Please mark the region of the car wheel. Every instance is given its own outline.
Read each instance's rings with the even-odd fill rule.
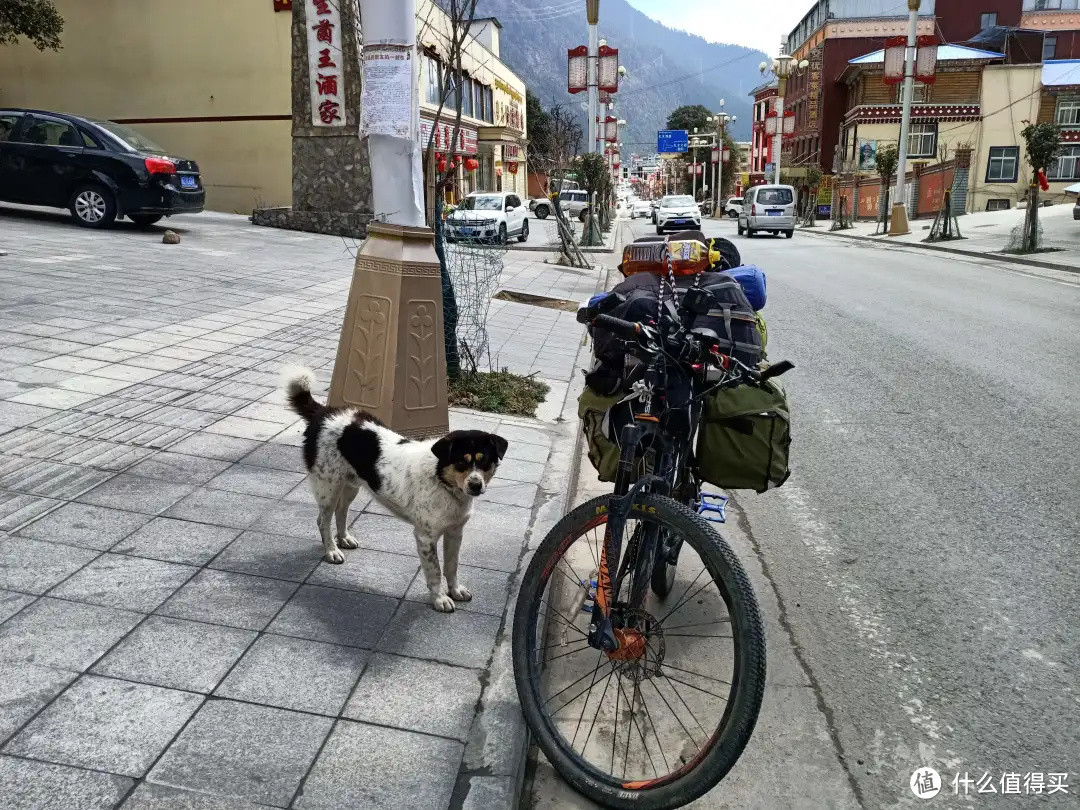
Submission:
[[[546,206],[538,206],[535,210],[535,214],[537,218],[542,220],[547,218],[550,212],[549,208]]]
[[[128,218],[137,226],[141,228],[146,228],[156,223],[162,219],[164,215],[128,215]]]
[[[737,227],[738,233],[741,237],[745,233],[744,229],[740,223]]]
[[[500,223],[497,238],[497,243],[500,245],[505,245],[507,242],[507,229],[505,223]]]
[[[751,227],[747,226],[746,231],[746,237],[749,238],[754,238],[755,234],[754,230]]]
[[[105,228],[110,226],[115,220],[117,212],[115,199],[110,191],[101,185],[92,183],[86,183],[77,187],[72,194],[69,203],[69,209],[75,222],[81,226],[91,228]]]
[[[661,236],[664,232],[664,228],[658,224],[656,227],[656,233]]]
[[[785,237],[789,239],[793,237],[794,230],[792,229],[784,232]]]
[[[518,237],[519,243],[524,243],[527,241],[529,234],[529,229],[528,220],[523,221],[521,231]]]

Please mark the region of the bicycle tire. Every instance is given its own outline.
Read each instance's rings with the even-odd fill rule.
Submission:
[[[525,572],[516,605],[512,644],[516,685],[525,719],[539,746],[560,775],[578,792],[606,807],[657,810],[680,807],[701,796],[716,786],[738,760],[751,736],[764,695],[766,671],[766,643],[759,607],[747,576],[733,550],[709,524],[684,505],[664,496],[643,494],[634,501],[652,514],[649,518],[680,532],[701,558],[728,605],[736,655],[729,699],[720,726],[710,739],[707,748],[679,770],[653,784],[631,787],[582,759],[554,729],[553,721],[541,709],[540,667],[532,663],[537,637],[537,620],[548,581],[564,550],[600,519],[612,497],[608,494],[588,501],[564,516],[542,541]]]

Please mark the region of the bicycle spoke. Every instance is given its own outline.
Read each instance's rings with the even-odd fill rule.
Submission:
[[[679,603],[666,614],[658,621],[662,622],[684,605],[687,604],[695,597],[711,584],[713,584],[711,580],[706,582],[692,594],[687,598]],[[704,573],[706,569],[704,567],[701,573]],[[698,575],[700,578],[700,573]]]
[[[681,680],[669,674],[665,673],[665,679],[687,686],[696,690],[720,699],[726,702],[728,698],[697,686],[686,681]]]
[[[687,728],[666,698],[655,684],[652,685],[665,704],[675,719],[694,745],[698,745],[693,734]],[[700,722],[694,717],[695,722],[701,727]],[[690,712],[692,718],[694,713]],[[686,710],[690,711],[688,706]],[[684,706],[686,705],[684,701]]]
[[[731,639],[734,637],[730,635],[713,635],[691,634],[669,633],[665,631],[664,636],[666,638],[695,638],[718,639]]]
[[[572,682],[556,693],[550,696],[544,701],[544,706],[555,698],[564,693],[579,683],[592,673],[586,673]],[[598,654],[597,667],[598,669],[603,660],[604,652]]]
[[[575,732],[573,741],[571,743],[571,748],[576,740],[577,734],[579,733],[581,724],[584,717],[588,702],[588,696],[584,702]],[[596,682],[596,675],[599,671],[602,660],[599,659],[593,673],[593,678],[590,684],[588,691],[591,691],[592,687]]]
[[[664,628],[665,636],[668,636],[669,631],[673,630],[704,626],[720,623],[730,623],[731,619],[730,617],[725,617],[727,618],[712,621],[680,625]]]
[[[653,735],[658,747],[658,750],[664,762],[665,769],[665,774],[670,773],[671,767],[667,760],[661,743],[659,738],[656,724],[652,717],[652,715],[648,708],[647,704],[643,698],[642,703],[649,720],[650,725],[653,731]],[[651,683],[651,678],[649,682]],[[654,684],[654,689],[656,688]],[[654,772],[655,774],[655,765]]]
[[[687,587],[686,589],[676,602],[675,606],[666,614],[657,621],[661,623],[680,607],[683,599],[689,591],[696,583],[703,573],[707,570],[703,567],[691,583]]]
[[[720,683],[724,685],[731,686],[729,682],[710,676],[704,675],[700,673],[678,667],[673,665],[666,661],[662,664],[665,669],[673,669],[680,672]]]
[[[638,723],[639,736],[643,744],[643,749],[650,762],[655,777],[659,777],[654,758],[648,750],[644,732],[640,720]],[[643,707],[655,734],[655,727],[648,709],[640,690],[640,684],[635,681],[634,688],[634,694],[635,700],[640,698]],[[634,715],[631,710],[632,724]],[[659,753],[663,754],[662,748]],[[664,757],[665,763],[666,766],[666,757]]]
[[[545,659],[546,664],[564,657],[591,649],[591,648],[587,643],[584,647],[580,647],[576,649],[565,652],[558,655],[552,656]]]
[[[603,705],[608,690],[610,686],[611,678],[614,673],[614,667],[609,673],[606,679],[604,691],[602,694],[588,732],[582,747],[582,756],[584,756],[588,743],[596,724],[598,717]],[[576,741],[576,732],[575,739]]]

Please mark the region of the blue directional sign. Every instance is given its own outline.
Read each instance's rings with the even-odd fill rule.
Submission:
[[[666,130],[662,131],[658,131],[657,150],[660,153],[683,153],[688,151],[688,131],[684,130]]]

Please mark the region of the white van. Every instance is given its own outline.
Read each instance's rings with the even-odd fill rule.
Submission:
[[[794,187],[787,185],[760,185],[749,188],[744,195],[742,208],[738,218],[738,233],[751,238],[760,231],[768,231],[776,235],[782,232],[788,239],[793,236],[795,224],[795,212],[796,196]]]

